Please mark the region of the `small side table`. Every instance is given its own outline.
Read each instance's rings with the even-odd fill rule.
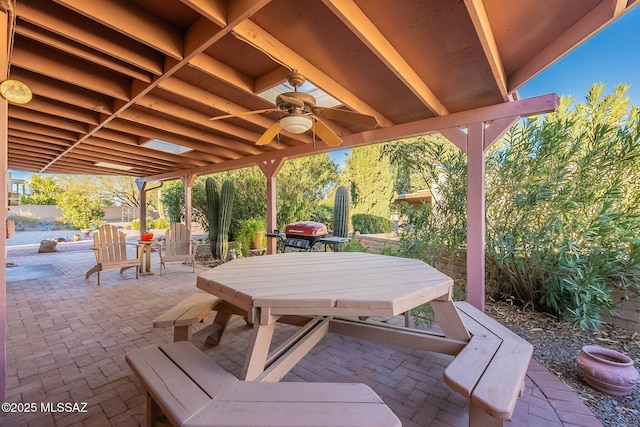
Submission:
[[[157,244],[156,240],[139,240],[138,243],[143,245],[143,256],[142,256],[139,268],[139,275],[152,275],[155,273],[151,272],[151,260],[152,244]]]

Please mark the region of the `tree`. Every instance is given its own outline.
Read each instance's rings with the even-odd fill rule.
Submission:
[[[57,182],[55,177],[38,175],[39,174],[32,174],[30,178],[28,185],[30,191],[28,195],[22,197],[21,203],[25,204],[44,205],[56,205],[56,198],[62,191]]]
[[[395,172],[387,158],[382,155],[384,146],[378,144],[354,149],[346,160],[345,167],[341,174],[341,183],[351,189],[352,214],[362,213],[379,216],[388,219],[391,211],[390,207],[395,195],[394,188]]]
[[[283,166],[277,178],[277,227],[282,228],[290,222],[310,219],[315,207],[336,184],[338,179],[338,165],[328,157],[328,153],[297,159],[288,160]],[[211,175],[219,182],[229,179],[234,182],[235,194],[231,228],[231,235],[236,232],[241,221],[256,218],[264,218],[266,214],[266,179],[258,167],[250,167]],[[184,190],[181,181],[174,181],[163,184],[162,197],[171,218],[181,216],[184,211]],[[200,176],[195,179],[192,189],[192,211],[193,219],[201,224],[207,229],[204,183],[207,176]]]
[[[134,178],[123,176],[91,175],[59,175],[58,181],[64,190],[77,192],[91,198],[99,199],[103,205],[112,205],[136,208],[139,208],[139,191]],[[152,208],[156,208],[158,204],[158,196],[156,191],[147,191],[147,207]],[[157,183],[148,183],[147,190],[157,187]]]
[[[57,199],[57,205],[63,210],[63,219],[70,222],[75,227],[79,229],[95,229],[103,220],[105,216],[105,212],[101,208],[101,203],[95,199],[90,199],[76,191],[68,191],[60,194]]]

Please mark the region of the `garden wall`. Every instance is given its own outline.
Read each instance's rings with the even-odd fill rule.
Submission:
[[[53,205],[20,205],[9,207],[9,215],[27,216],[45,222],[52,222],[62,217],[62,210]],[[131,208],[115,206],[107,206],[102,208],[106,212],[105,220],[109,222],[120,221],[125,222],[129,222],[139,216],[137,208]],[[159,217],[157,212],[149,210],[147,215],[155,218]]]
[[[607,323],[627,330],[631,330],[636,332],[640,332],[640,296],[637,296],[627,301],[623,301],[616,309],[616,315],[614,316],[607,315],[603,316],[603,320]]]
[[[362,235],[358,234],[357,236],[360,241],[365,244],[369,253],[379,254],[386,243],[395,249],[397,249],[398,245],[398,239],[396,235],[390,234],[389,235],[385,234],[373,235],[375,234]]]

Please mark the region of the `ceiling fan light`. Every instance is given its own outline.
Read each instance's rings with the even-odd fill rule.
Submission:
[[[280,123],[283,129],[287,131],[295,134],[299,134],[303,133],[307,131],[312,127],[313,121],[310,117],[306,116],[298,115],[291,115],[283,117],[281,120],[280,118]]]

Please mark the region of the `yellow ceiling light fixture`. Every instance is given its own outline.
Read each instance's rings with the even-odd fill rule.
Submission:
[[[21,105],[26,104],[32,100],[33,95],[29,87],[24,83],[20,81],[16,80],[9,79],[1,82],[0,85],[0,94],[10,103]]]

